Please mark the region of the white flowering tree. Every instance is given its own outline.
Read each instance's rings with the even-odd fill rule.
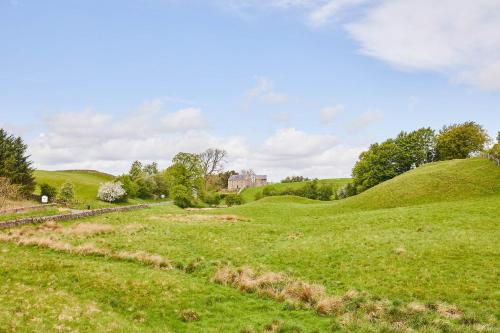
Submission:
[[[118,182],[107,182],[101,184],[98,190],[98,195],[97,195],[100,200],[108,202],[115,202],[124,199],[127,193],[126,192],[122,187],[122,183]]]

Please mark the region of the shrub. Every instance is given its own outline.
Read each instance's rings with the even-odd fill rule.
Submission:
[[[49,200],[49,201],[53,201],[57,196],[57,189],[53,186],[50,185],[46,183],[43,183],[39,185],[40,189],[40,195],[43,196],[47,196]]]
[[[333,190],[332,186],[325,184],[324,184],[320,186],[317,191],[317,199],[324,201],[330,201],[333,194]]]
[[[59,197],[62,201],[66,202],[70,202],[74,200],[74,186],[73,184],[69,182],[66,182],[62,184],[59,192]]]
[[[122,188],[126,191],[128,199],[129,198],[136,198],[137,196],[138,190],[138,186],[136,182],[134,181],[130,175],[123,175],[118,177],[118,181],[122,183]]]
[[[236,194],[227,194],[225,198],[225,202],[228,206],[239,205],[243,204],[243,199],[240,195]]]
[[[3,207],[5,203],[8,199],[17,199],[20,195],[21,186],[16,184],[12,184],[9,179],[4,177],[0,177],[0,208],[4,208]]]
[[[356,195],[356,190],[355,186],[351,183],[349,183],[345,185],[336,190],[336,199],[342,199],[346,198],[350,196]]]
[[[107,182],[101,184],[99,188],[97,197],[101,200],[107,202],[116,202],[124,200],[126,197],[126,192],[123,188],[121,182]]]
[[[172,188],[171,195],[173,199],[175,205],[176,205],[181,208],[184,208],[191,207],[193,204],[191,195],[186,187],[182,185],[177,185]]]
[[[285,178],[280,182],[283,183],[287,183],[300,182],[309,181],[309,178],[308,178],[301,176],[289,176]]]
[[[205,193],[203,196],[203,201],[208,204],[211,205],[219,205],[222,199],[220,194],[218,193],[212,193],[208,192],[210,193]]]
[[[496,143],[489,151],[489,153],[494,157],[498,159],[500,159],[500,143]]]
[[[255,193],[254,198],[255,200],[259,200],[263,198],[264,196],[262,192],[260,191],[259,191]]]
[[[302,190],[303,194],[301,195],[303,196],[310,199],[317,199],[318,197],[318,182],[316,179],[311,182],[306,183],[301,190]]]

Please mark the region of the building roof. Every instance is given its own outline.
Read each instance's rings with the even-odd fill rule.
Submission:
[[[229,178],[230,181],[238,181],[245,180],[247,179],[245,175],[231,175]],[[257,175],[256,174],[255,179],[265,180],[267,179],[267,175]]]
[[[230,181],[232,181],[245,180],[246,179],[244,175],[231,175],[229,178]]]

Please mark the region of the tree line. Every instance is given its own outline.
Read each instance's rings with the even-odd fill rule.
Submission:
[[[367,151],[362,152],[352,171],[352,183],[348,184],[337,192],[339,198],[350,196],[364,191],[382,182],[393,178],[398,175],[427,163],[446,160],[467,158],[473,154],[484,150],[490,139],[483,126],[471,121],[460,124],[454,124],[444,127],[437,132],[429,127],[419,129],[409,132],[402,131],[394,138],[390,138],[380,143],[371,144]]]

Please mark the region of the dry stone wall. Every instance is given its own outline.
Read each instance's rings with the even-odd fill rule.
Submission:
[[[117,207],[96,209],[92,210],[77,212],[46,216],[36,217],[30,217],[13,220],[8,221],[0,222],[0,229],[4,229],[23,225],[28,224],[38,224],[43,223],[49,221],[54,221],[69,220],[93,216],[108,213],[148,208],[149,206],[145,204],[138,205],[133,205]]]

